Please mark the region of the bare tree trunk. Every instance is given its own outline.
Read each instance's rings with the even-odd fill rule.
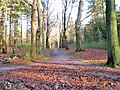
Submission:
[[[38,28],[39,26],[38,31],[39,31],[38,34],[38,43],[37,48],[38,46],[38,52],[42,51],[41,50],[41,39],[42,27],[42,13],[40,5],[40,0],[37,0],[37,5],[38,17]]]
[[[69,26],[68,25],[70,21],[72,11],[74,2],[76,1],[74,0],[72,0],[72,4],[71,7],[68,18],[67,23],[67,29]]]
[[[7,24],[6,22],[5,34],[5,50],[7,55],[8,51],[8,33],[6,32],[8,32],[7,28]]]
[[[7,15],[7,11],[6,0],[2,0],[2,10],[1,8],[2,12],[2,16],[1,19],[2,19],[0,23],[1,24],[0,27],[0,52],[5,53],[5,44],[4,35],[4,31],[5,23]]]
[[[22,44],[22,12],[21,15],[21,36],[20,41],[21,39],[21,46]]]
[[[69,49],[67,45],[67,41],[66,30],[67,30],[66,27],[67,29],[66,22],[66,18],[67,6],[67,1],[65,1],[64,10],[64,27],[63,25],[64,29],[63,34],[62,44],[62,48],[65,48],[67,51]]]
[[[79,3],[78,11],[77,18],[75,23],[76,35],[76,51],[80,51],[83,50],[81,46],[81,40],[82,40],[81,36],[80,27],[81,23],[82,11],[83,4],[83,0],[80,0]]]
[[[12,37],[13,39],[12,33],[13,35],[12,26],[12,21],[13,23],[12,15],[12,11],[10,9],[10,27],[9,40],[9,47],[11,52],[12,48],[12,39],[13,41]]]
[[[37,0],[34,0],[33,3],[32,10],[32,14],[31,19],[32,17],[31,23],[32,27],[31,25],[31,53],[30,53],[32,58],[35,58],[36,56],[36,47],[35,49],[36,45],[35,46],[36,42],[36,8]]]
[[[45,50],[46,48],[46,16],[45,11],[46,13],[45,8],[43,8],[43,18],[42,31],[42,50]]]
[[[49,26],[49,16],[48,12],[49,8],[48,9],[49,0],[47,0],[47,26],[46,39],[46,48],[50,48],[49,45],[49,33],[50,35]]]
[[[63,48],[67,48],[67,41],[66,43],[67,38],[66,33],[66,10],[65,8],[64,15],[64,25],[63,38]]]
[[[28,15],[27,18],[27,22],[26,27],[27,27],[26,31],[27,29],[26,34],[26,43],[30,42],[29,41],[28,37],[29,39],[28,34],[29,34],[28,29]]]
[[[13,48],[13,53],[14,55],[17,48],[18,33],[17,34],[18,27],[18,22],[17,18],[14,22],[14,34],[13,41],[13,45],[12,50]]]

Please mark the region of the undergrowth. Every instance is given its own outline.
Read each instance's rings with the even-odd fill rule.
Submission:
[[[91,41],[93,42],[88,41],[84,41],[82,44],[83,47],[86,48],[96,48],[103,49],[107,49],[107,42],[104,40],[100,40],[98,41]]]
[[[103,40],[98,40],[100,41],[84,41],[81,43],[81,47],[86,48],[96,48],[103,49],[107,49],[107,41]],[[75,46],[76,45],[75,42],[72,42],[68,44],[71,45]]]

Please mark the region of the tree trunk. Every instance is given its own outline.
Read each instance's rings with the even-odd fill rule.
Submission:
[[[27,18],[26,28],[27,27],[26,31],[27,29],[26,34],[26,43],[30,42],[29,41],[28,37],[29,39],[28,34],[29,36],[28,24],[29,20],[28,22],[28,15]]]
[[[40,5],[40,0],[37,0],[37,5],[38,17],[38,32],[39,30],[38,35],[38,43],[37,48],[38,46],[38,52],[42,51],[41,50],[41,34],[42,30],[41,32],[42,28],[42,13]]]
[[[2,0],[2,10],[1,8],[2,12],[1,20],[0,25],[1,23],[0,28],[0,52],[5,53],[5,44],[4,35],[4,31],[5,23],[7,15],[7,11],[6,0]]]
[[[47,6],[47,26],[46,39],[46,48],[50,48],[49,45],[49,33],[50,35],[49,26],[49,22],[48,9],[48,4]]]
[[[106,0],[106,26],[107,24],[106,28],[107,26],[108,40],[108,60],[106,64],[110,66],[117,66],[115,65],[120,64],[120,54],[119,56],[120,52],[119,43],[118,39],[117,24],[116,15],[115,4],[115,0]]]
[[[32,13],[31,20],[32,18],[31,23],[31,53],[30,53],[32,58],[35,58],[36,56],[36,47],[35,49],[36,45],[35,46],[36,42],[36,8],[37,0],[34,0],[33,3],[32,9]]]
[[[14,34],[13,41],[12,46],[13,44],[12,50],[13,48],[13,53],[14,55],[17,48],[18,35],[17,30],[18,32],[18,19],[15,19],[14,24]],[[16,16],[16,18],[17,18],[17,17]]]
[[[10,29],[9,38],[9,42],[10,52],[12,49],[12,39],[13,41],[12,37],[13,39],[12,33],[13,35],[12,27],[13,19],[12,14],[12,10],[10,10]]]
[[[81,46],[81,39],[82,41],[81,37],[80,28],[81,22],[82,10],[83,4],[83,0],[80,0],[79,3],[78,11],[77,18],[75,23],[76,35],[76,51],[80,51],[83,50]]]
[[[44,7],[43,9],[43,18],[42,31],[42,50],[45,50],[46,48],[46,11]]]
[[[64,16],[64,24],[63,28],[64,26],[63,37],[63,42],[62,40],[63,44],[63,48],[66,48],[67,46],[66,38],[67,40],[66,31],[66,9],[65,7]]]
[[[21,39],[20,37],[21,41],[20,39],[21,42],[21,46],[22,44],[22,12],[21,15]]]
[[[8,53],[8,33],[6,32],[8,32],[7,28],[7,24],[6,22],[5,34],[5,50],[7,55]]]
[[[67,51],[69,49],[67,43],[67,39],[66,32],[67,28],[66,23],[66,15],[68,3],[67,1],[67,0],[63,2],[65,2],[64,6],[64,10],[63,23],[63,31],[62,44],[62,48],[65,48]]]

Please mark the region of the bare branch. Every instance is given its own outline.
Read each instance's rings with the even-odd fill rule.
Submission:
[[[80,21],[82,22],[86,19],[92,15],[92,12],[91,14],[87,16],[82,20]]]
[[[21,0],[24,4],[28,6],[28,4],[31,8],[32,7],[32,3],[31,5],[27,0]]]

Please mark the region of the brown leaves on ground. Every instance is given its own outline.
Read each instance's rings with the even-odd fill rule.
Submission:
[[[90,69],[86,69],[86,67],[89,68],[89,66],[84,66],[78,65],[77,68],[79,69],[67,69],[72,65],[65,66],[60,64],[56,64],[48,63],[47,64],[41,63],[40,65],[27,67],[25,68],[14,70],[9,71],[5,72],[0,72],[0,81],[7,81],[11,82],[15,84],[22,83],[28,88],[31,90],[66,90],[118,90],[120,87],[120,77],[118,78],[119,77],[114,78],[107,76],[95,75],[97,74],[92,73],[92,68]],[[115,75],[119,76],[120,74],[120,73],[113,72],[112,71],[113,75]],[[104,71],[105,73],[109,73],[106,75],[108,75],[112,72],[109,72]],[[94,70],[96,73],[100,71],[99,70],[95,70],[94,68]]]
[[[82,52],[77,53],[82,59],[87,60],[107,60],[107,50],[97,49],[85,49],[85,51],[80,51]]]
[[[21,58],[15,58],[14,62],[10,63],[13,65],[17,65],[28,64],[32,62],[25,60]]]
[[[103,67],[92,64],[81,63],[81,62],[74,60],[69,60],[71,57],[64,52],[60,51],[58,53],[58,51],[51,54],[52,53],[47,51],[42,54],[42,55],[46,55],[47,57],[51,56],[51,58],[47,59],[50,61],[40,62],[36,65],[28,65],[27,67],[23,67],[19,69],[12,70],[6,71],[0,71],[0,89],[4,89],[3,88],[2,86],[1,88],[2,82],[8,81],[12,83],[16,86],[21,86],[21,83],[25,87],[31,90],[119,90],[120,88],[120,71],[112,68],[107,67]],[[106,60],[107,53],[106,50],[96,49],[86,49],[85,51],[79,52],[75,52],[75,55],[78,55],[79,57],[86,58],[85,60],[91,60],[89,59],[98,60],[102,60],[100,59]],[[41,56],[39,56],[36,58],[37,62],[41,60],[43,57]],[[73,52],[74,48],[75,47],[71,48],[70,49],[68,52]],[[24,90],[22,89],[14,89],[14,87],[13,86],[13,90]],[[21,59],[17,60],[15,61],[25,61]],[[53,58],[52,57],[51,55],[53,55]],[[62,58],[58,57],[61,56]],[[56,57],[54,57],[55,54]],[[103,54],[103,58],[102,56]]]
[[[108,57],[107,50],[100,49],[96,49],[88,48],[84,50],[86,51],[75,52],[75,46],[70,46],[70,50],[67,51],[70,53],[76,52],[75,53],[74,55],[76,55],[74,56],[81,59],[85,61],[83,62],[91,62],[89,61],[96,62],[104,62],[104,64],[107,60],[107,55]]]

